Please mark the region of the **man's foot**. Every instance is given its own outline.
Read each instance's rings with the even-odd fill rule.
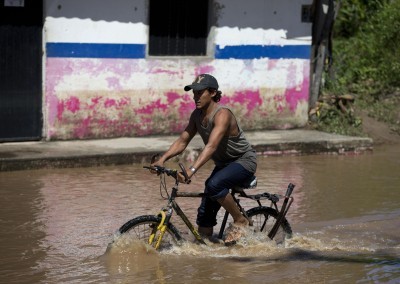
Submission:
[[[235,223],[231,223],[229,227],[227,228],[224,242],[226,246],[231,246],[236,244],[239,239],[243,237],[246,233],[246,229],[248,224],[247,225],[243,224],[244,225],[241,224],[239,225]]]
[[[224,241],[223,240],[218,238],[217,235],[214,235],[208,238],[208,239],[211,243],[218,244],[224,244]]]

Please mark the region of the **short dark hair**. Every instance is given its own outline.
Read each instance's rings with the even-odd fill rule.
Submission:
[[[222,94],[222,92],[214,88],[208,88],[208,90],[210,93],[215,92],[216,92],[216,94],[213,98],[213,99],[215,102],[219,102],[221,98]]]

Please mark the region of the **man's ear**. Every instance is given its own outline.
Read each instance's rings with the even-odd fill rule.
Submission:
[[[207,90],[210,92],[211,97],[215,97],[217,93],[217,91],[213,89],[209,90],[211,89]]]

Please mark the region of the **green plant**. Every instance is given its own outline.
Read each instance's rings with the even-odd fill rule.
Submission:
[[[361,126],[362,122],[361,119],[353,114],[344,115],[334,108],[329,108],[321,111],[321,113],[318,119],[318,122],[315,128],[322,131],[327,132],[345,135],[356,136],[363,136]]]
[[[342,5],[334,27],[333,50],[333,69],[334,77],[325,76],[326,83],[323,92],[339,96],[345,94],[352,94],[356,100],[356,107],[365,109],[369,116],[388,124],[392,130],[400,134],[400,0],[350,0],[341,1]],[[361,121],[353,115],[344,115],[334,108],[328,108],[320,111],[316,128],[320,130],[344,134],[361,135]]]
[[[360,118],[355,115],[353,105],[354,97],[349,95],[333,95],[329,94],[320,97],[316,105],[316,108],[310,111],[310,114],[315,117],[313,127],[318,130],[345,135],[360,136],[362,135],[362,131],[361,126],[362,122]]]
[[[335,66],[338,78],[341,78],[340,83],[347,87],[348,91],[360,94],[364,94],[376,96],[386,92],[392,92],[395,88],[400,87],[400,0],[393,1],[371,1],[368,7],[373,7],[372,11],[376,11],[375,15],[371,13],[369,19],[360,26],[356,28],[357,32],[352,37],[340,36],[334,40],[333,48],[334,52]],[[344,16],[339,13],[338,19],[340,24],[341,17],[348,17],[344,8]],[[343,27],[339,27],[339,36],[343,31]],[[349,1],[353,3],[357,2],[361,5],[362,1]],[[348,24],[348,28],[353,27],[353,24]]]
[[[355,36],[362,29],[364,24],[368,22],[371,17],[386,4],[390,2],[390,0],[347,0],[343,1],[336,1],[340,3],[340,10],[338,18],[336,20],[334,32],[335,32],[335,37],[348,38]]]

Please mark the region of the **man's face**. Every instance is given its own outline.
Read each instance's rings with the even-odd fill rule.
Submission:
[[[202,109],[208,106],[212,100],[213,96],[214,96],[215,92],[211,92],[207,89],[202,89],[204,90],[194,91],[193,92],[193,98],[195,102],[197,110],[198,109]]]

